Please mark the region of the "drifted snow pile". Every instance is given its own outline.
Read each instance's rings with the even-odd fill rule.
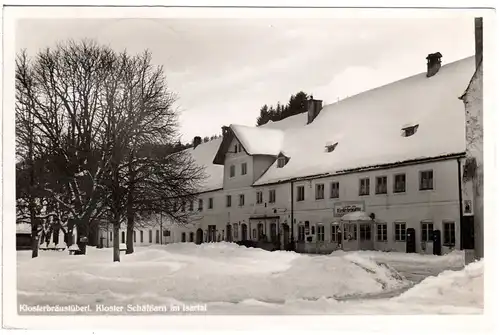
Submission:
[[[428,277],[418,285],[410,289],[398,297],[392,299],[396,302],[408,302],[425,304],[444,305],[484,308],[484,259],[470,264],[460,271],[445,271],[435,277]]]
[[[88,304],[100,303],[113,304],[163,304],[175,301],[199,303],[236,303],[249,300],[270,303],[281,303],[292,300],[313,300],[372,294],[401,288],[410,284],[390,267],[356,254],[312,256],[280,251],[272,252],[224,243],[196,245],[189,243],[181,243],[165,246],[155,246],[140,248],[132,255],[122,255],[122,263],[112,263],[112,249],[90,249],[87,256],[71,256],[61,253],[43,252],[39,258],[30,259],[27,253],[18,253],[18,293],[20,303],[41,304],[71,303]]]

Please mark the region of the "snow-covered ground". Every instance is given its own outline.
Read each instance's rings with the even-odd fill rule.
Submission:
[[[112,250],[89,248],[87,256],[69,256],[66,252],[42,251],[39,258],[31,259],[29,251],[18,251],[18,298],[20,304],[37,305],[65,305],[74,304],[94,306],[98,304],[113,305],[201,305],[206,307],[206,313],[213,314],[397,314],[418,313],[483,313],[483,261],[474,263],[459,271],[446,270],[463,268],[463,253],[455,252],[445,256],[376,252],[336,252],[330,255],[306,255],[283,251],[271,252],[224,243],[195,245],[190,242],[137,248],[134,254],[122,256],[122,263],[112,263]],[[431,277],[445,270],[436,277]]]

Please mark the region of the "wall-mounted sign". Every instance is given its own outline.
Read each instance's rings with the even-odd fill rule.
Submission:
[[[472,216],[473,214],[473,209],[472,200],[464,200],[463,209],[463,215],[466,216]]]
[[[364,202],[339,202],[334,204],[333,213],[334,211],[334,217],[341,217],[346,214],[348,213],[360,211],[364,211],[365,207]]]

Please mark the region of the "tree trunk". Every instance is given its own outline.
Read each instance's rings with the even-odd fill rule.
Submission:
[[[127,219],[127,224],[126,243],[127,248],[126,250],[126,254],[132,254],[134,251],[133,235],[134,229],[133,217],[132,219],[132,223],[130,223]]]
[[[88,227],[89,225],[86,219],[80,219],[76,222],[77,228],[77,244],[80,251],[77,253],[80,255],[86,255],[86,247],[88,243]]]
[[[32,247],[31,245],[32,253],[32,258],[34,258],[38,257],[38,249],[39,245],[38,234],[38,220],[36,219],[32,219],[31,228],[32,228],[31,233],[31,237]]]
[[[113,262],[120,262],[120,250],[119,246],[120,242],[119,237],[119,229],[120,227],[119,220],[116,221],[116,217],[113,223],[113,233],[114,237],[113,242]]]

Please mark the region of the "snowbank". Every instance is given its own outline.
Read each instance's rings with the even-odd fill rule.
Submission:
[[[393,269],[361,257],[348,256],[312,256],[280,251],[271,252],[224,243],[197,245],[189,243],[181,243],[165,246],[155,246],[140,248],[132,255],[122,255],[122,263],[112,263],[112,251],[108,249],[97,250],[90,247],[88,256],[74,256],[44,253],[37,259],[20,259],[18,267],[18,282],[21,300],[28,299],[32,304],[56,300],[63,304],[65,299],[76,296],[88,303],[95,303],[105,299],[107,303],[155,303],[169,299],[200,303],[209,302],[226,302],[235,303],[250,299],[267,302],[280,303],[292,299],[317,299],[323,297],[336,298],[377,293],[400,288],[410,284]]]

